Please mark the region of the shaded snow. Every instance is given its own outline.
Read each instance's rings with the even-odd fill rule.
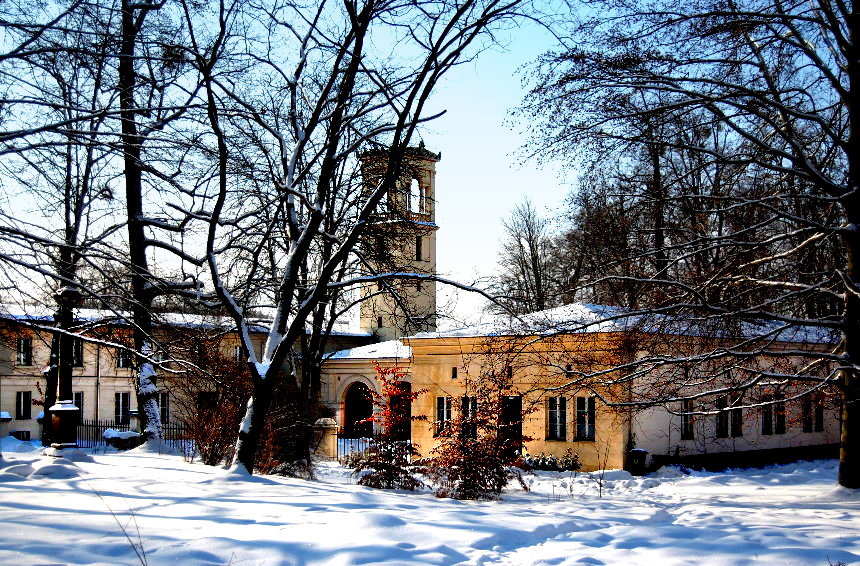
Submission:
[[[698,473],[672,467],[639,479],[617,470],[591,474],[541,473],[524,477],[533,491],[511,487],[500,502],[463,502],[436,498],[430,493],[384,491],[355,486],[350,471],[332,463],[319,466],[318,481],[240,475],[149,450],[94,455],[91,462],[41,457],[39,451],[19,452],[20,442],[4,438],[0,482],[0,564],[139,564],[134,548],[143,551],[149,564],[336,565],[369,564],[400,566],[471,564],[495,565],[654,564],[860,564],[860,495],[835,486],[836,462],[820,461],[748,471]]]

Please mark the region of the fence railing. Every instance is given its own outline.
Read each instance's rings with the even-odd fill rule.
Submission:
[[[102,448],[107,446],[104,436],[104,431],[110,428],[119,431],[130,431],[130,424],[117,424],[114,420],[106,419],[104,420],[82,420],[77,426],[77,441],[79,447],[93,449]],[[192,454],[195,449],[193,437],[190,428],[181,423],[162,423],[163,443],[171,449],[179,451],[183,454]]]
[[[339,460],[351,453],[358,452],[365,452],[369,447],[372,439],[367,437],[359,438],[345,438],[342,434],[338,434],[337,451],[337,457]]]

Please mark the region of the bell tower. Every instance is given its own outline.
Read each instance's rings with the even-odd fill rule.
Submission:
[[[374,334],[381,340],[391,340],[421,332],[436,330],[436,282],[419,276],[436,274],[436,232],[438,228],[435,222],[435,166],[442,155],[427,150],[422,141],[418,147],[407,147],[396,188],[379,207],[365,233],[362,245],[364,255],[369,264],[368,273],[375,275],[389,273],[405,274],[401,277],[389,278],[364,286],[361,291],[360,326],[362,331]],[[376,186],[387,165],[388,151],[376,150],[361,155],[364,187]]]

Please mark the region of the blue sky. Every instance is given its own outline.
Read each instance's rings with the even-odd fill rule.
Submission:
[[[505,45],[483,53],[473,62],[463,65],[450,74],[437,92],[432,109],[445,108],[448,112],[425,128],[422,136],[428,149],[442,153],[442,159],[437,165],[436,192],[436,220],[440,228],[437,234],[437,267],[440,274],[467,283],[493,272],[496,264],[502,220],[527,195],[542,214],[555,214],[560,210],[570,186],[570,178],[551,167],[538,168],[534,163],[521,163],[518,151],[525,141],[525,136],[510,124],[510,111],[520,103],[526,92],[519,69],[556,45],[549,33],[533,24],[510,33]],[[461,295],[458,300],[457,315],[464,317],[481,308],[481,299]],[[440,307],[448,300],[449,292],[440,286],[437,293]]]

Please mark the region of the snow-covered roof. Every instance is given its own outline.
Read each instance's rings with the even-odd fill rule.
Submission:
[[[626,311],[619,307],[579,303],[575,303],[517,317],[511,316],[497,316],[487,322],[471,326],[443,331],[418,333],[408,339],[544,335],[580,333],[599,333],[633,331],[684,336],[714,337],[729,338],[765,336],[780,342],[821,343],[833,342],[836,338],[832,330],[824,327],[766,320],[739,320],[714,317],[701,317],[688,314],[674,315]]]
[[[230,317],[221,316],[185,313],[168,312],[168,313],[154,313],[154,323],[174,327],[217,329],[228,331],[236,327]],[[25,321],[38,321],[53,323],[54,319],[54,309],[44,305],[26,306],[5,304],[0,306],[0,318]],[[125,325],[130,324],[132,317],[131,313],[120,311],[112,311],[104,309],[78,308],[75,312],[75,320],[79,322],[96,322],[106,324],[112,324]],[[262,319],[251,319],[249,323],[250,332],[267,332],[271,321]]]
[[[154,313],[155,324],[181,328],[206,329],[210,330],[219,329],[226,332],[236,329],[232,318],[223,316],[174,312]],[[0,304],[0,318],[54,324],[54,309],[44,305],[32,305]],[[75,312],[75,318],[80,324],[84,322],[123,325],[129,325],[132,318],[131,314],[126,312],[87,308],[77,308]],[[265,318],[256,318],[248,320],[249,331],[253,333],[268,333],[272,320]],[[349,327],[348,322],[335,323],[331,336],[371,336],[366,332],[354,332]]]
[[[383,342],[338,351],[331,354],[327,359],[369,359],[373,360],[386,359],[409,359],[412,355],[412,349],[398,340],[392,340]]]

